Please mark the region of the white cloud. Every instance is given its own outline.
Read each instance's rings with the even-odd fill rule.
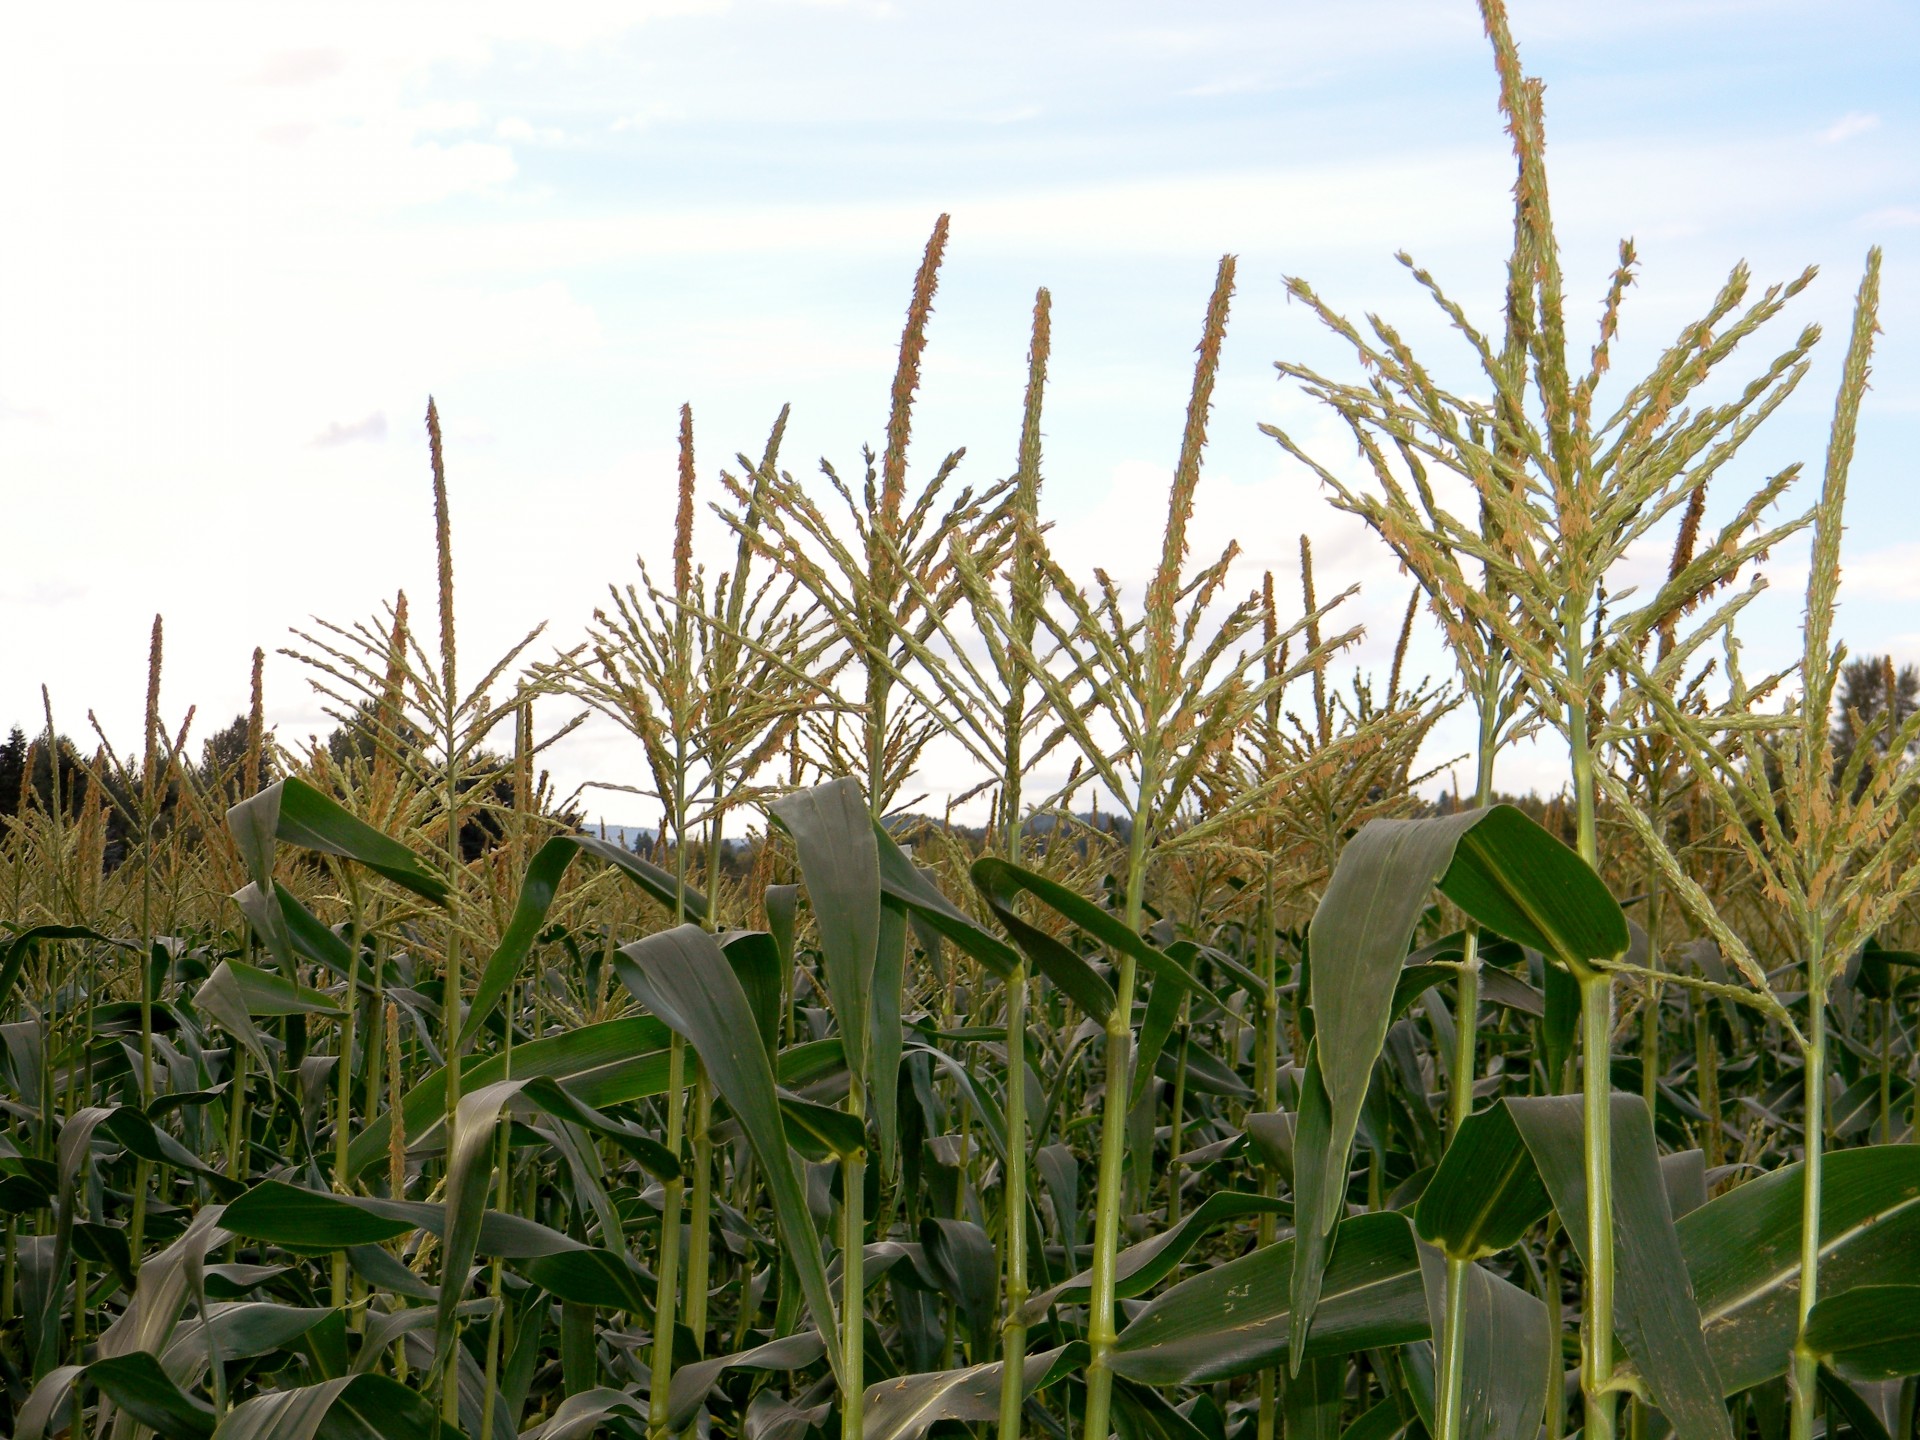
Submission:
[[[1882,124],[1879,115],[1858,111],[1851,111],[1821,132],[1822,140],[1830,144],[1843,142],[1876,129]]]
[[[313,447],[324,448],[364,441],[384,441],[389,430],[385,411],[376,411],[358,420],[349,422],[332,421],[308,443]]]
[[[495,135],[506,141],[551,147],[568,145],[570,138],[565,130],[554,126],[537,126],[519,115],[502,118],[495,126]]]
[[[1920,600],[1920,542],[1909,542],[1878,548],[1842,561],[1842,597],[1860,596],[1886,600],[1905,601]]]

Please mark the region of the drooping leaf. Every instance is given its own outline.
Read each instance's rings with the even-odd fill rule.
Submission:
[[[1457,1259],[1475,1260],[1506,1250],[1549,1210],[1552,1205],[1530,1152],[1505,1105],[1496,1105],[1468,1117],[1461,1125],[1422,1195],[1414,1216],[1419,1237]]]
[[[1640,1097],[1615,1092],[1611,1098],[1611,1143],[1617,1332],[1679,1440],[1731,1440],[1722,1381],[1702,1332],[1702,1322],[1660,1172],[1650,1115]],[[1503,1102],[1532,1155],[1568,1237],[1585,1264],[1587,1257],[1587,1196],[1583,1146],[1583,1096],[1512,1098]]]
[[[999,1269],[994,1247],[982,1228],[970,1221],[940,1217],[923,1217],[920,1228],[921,1244],[927,1267],[940,1279],[940,1290],[956,1303],[967,1327],[977,1355],[988,1352],[995,1311],[995,1301]]]
[[[620,975],[642,1002],[657,1001],[667,1022],[679,1026],[700,1057],[716,1090],[738,1117],[768,1184],[782,1241],[818,1329],[824,1335],[838,1332],[818,1236],[790,1155],[773,1073],[745,992],[712,936],[695,926],[681,926],[621,948]],[[828,1354],[838,1376],[837,1350]]]
[[[528,864],[509,924],[483,966],[461,1033],[460,1048],[469,1046],[520,970],[557,896],[559,885],[575,856],[585,852],[613,866],[671,912],[678,892],[687,915],[704,922],[709,908],[705,897],[687,885],[678,885],[674,876],[621,846],[584,834],[566,834],[547,839]]]
[[[512,1073],[521,1078],[544,1076],[566,1081],[571,1094],[586,1105],[601,1107],[665,1092],[669,1032],[662,1020],[650,1015],[630,1015],[516,1045],[511,1054]],[[445,1121],[445,1069],[441,1066],[425,1074],[403,1098],[401,1113],[408,1145],[417,1144]],[[348,1155],[348,1173],[356,1176],[387,1157],[391,1114],[384,1110],[351,1138]],[[467,1058],[462,1067],[462,1092],[505,1078],[508,1062],[504,1054]]]
[[[1824,1294],[1816,1303],[1807,1322],[1805,1342],[1830,1368],[1847,1380],[1865,1382],[1888,1380],[1920,1373],[1920,1283],[1863,1285],[1835,1294]]]
[[[1310,977],[1316,1059],[1328,1109],[1325,1135],[1296,1139],[1296,1225],[1303,1236],[1293,1297],[1301,1337],[1310,1336],[1322,1250],[1312,1240],[1333,1230],[1343,1213],[1348,1159],[1376,1061],[1385,1041],[1398,980],[1416,927],[1436,886],[1473,920],[1509,938],[1573,962],[1624,953],[1628,940],[1624,915],[1599,878],[1565,845],[1513,807],[1502,805],[1427,820],[1371,820],[1347,843],[1309,927]]]
[[[1456,1270],[1464,1287],[1461,1440],[1535,1440],[1548,1398],[1549,1367],[1557,1349],[1544,1302],[1470,1261]],[[1448,1264],[1440,1251],[1423,1245],[1421,1257],[1430,1322],[1437,1337],[1443,1331],[1447,1309]]]
[[[271,1392],[243,1402],[230,1411],[215,1433],[216,1440],[444,1440],[453,1440],[453,1432],[443,1426],[437,1408],[425,1396],[386,1375],[366,1374],[323,1381],[313,1385]]]
[[[126,946],[126,942],[113,941],[106,936],[84,926],[50,924],[31,927],[11,936],[4,951],[0,953],[0,1012],[4,1012],[25,965],[42,943],[65,940],[88,940],[118,946]]]
[[[866,1410],[862,1440],[915,1440],[939,1421],[976,1421],[997,1419],[1004,1366],[997,1361],[954,1370],[907,1375],[869,1387],[865,1399]],[[1076,1342],[1025,1358],[1022,1373],[1023,1393],[1030,1397],[1084,1366],[1086,1345]]]
[[[988,856],[974,863],[970,875],[995,918],[1033,965],[1093,1020],[1104,1025],[1117,1001],[1112,987],[1082,956],[1051,935],[1024,920],[1013,908],[1015,899],[1022,890],[1019,871],[1003,861]]]
[[[821,1360],[826,1348],[817,1330],[806,1330],[731,1354],[675,1367],[670,1381],[668,1424],[676,1432],[693,1422],[707,1396],[723,1374],[734,1369],[789,1371],[806,1369]]]
[[[1279,1198],[1217,1190],[1168,1230],[1119,1251],[1115,1258],[1116,1298],[1131,1298],[1147,1292],[1169,1276],[1203,1239],[1222,1225],[1263,1214],[1290,1215],[1291,1203]],[[1091,1270],[1084,1271],[1031,1297],[1023,1313],[1029,1324],[1036,1323],[1053,1305],[1080,1301],[1091,1293]]]
[[[228,810],[228,823],[253,880],[262,891],[270,892],[275,841],[354,861],[435,904],[444,904],[451,893],[447,880],[424,863],[412,850],[357,818],[339,804],[298,777],[287,777]]]
[[[1785,1372],[1796,1336],[1803,1165],[1795,1163],[1750,1180],[1678,1220],[1676,1228],[1699,1307],[1707,1342],[1726,1391],[1737,1394]],[[1889,1145],[1837,1151],[1824,1156],[1821,1192],[1821,1296],[1841,1295],[1859,1286],[1903,1281],[1920,1272],[1920,1146]]]
[[[1156,979],[1168,981],[1192,994],[1206,994],[1204,988],[1183,964],[1127,926],[1121,918],[1055,880],[1006,861],[988,857],[973,863],[972,878],[1004,925],[1007,897],[1024,892],[1107,948],[1130,956]],[[1069,983],[1087,990],[1084,980],[1068,981],[1051,974],[1045,946],[1038,951],[1027,951],[1038,967],[1093,1014],[1092,1010],[1069,987]],[[1023,950],[1027,948],[1020,934],[1008,927]]]
[[[868,808],[856,780],[844,777],[772,802],[768,818],[788,834],[794,845],[818,929],[826,988],[838,1023],[850,1070],[864,1081],[868,1073],[869,1014],[881,924],[881,900],[878,853]]]
[[[1111,1359],[1116,1374],[1156,1386],[1206,1384],[1271,1367],[1288,1354],[1293,1240],[1283,1240],[1186,1279],[1150,1302],[1120,1334]],[[1405,1217],[1390,1211],[1357,1216],[1339,1229],[1327,1266],[1314,1328],[1305,1345],[1306,1358],[1406,1343],[1430,1336],[1423,1283],[1413,1235]]]
[[[771,1059],[778,1051],[784,988],[782,965],[776,941],[769,933],[758,931],[731,931],[719,936],[722,950],[733,969],[758,1023],[761,1039]]]

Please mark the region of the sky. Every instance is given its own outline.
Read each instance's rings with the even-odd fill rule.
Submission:
[[[300,663],[275,653],[296,626],[370,618],[401,587],[429,615],[434,579],[425,400],[436,395],[445,428],[462,655],[475,667],[545,620],[538,656],[576,638],[609,584],[669,552],[678,407],[692,404],[703,497],[791,402],[786,468],[857,470],[861,445],[880,442],[908,286],[937,215],[953,217],[914,430],[917,474],[964,445],[960,478],[984,486],[1012,470],[1034,288],[1055,301],[1043,505],[1066,568],[1139,583],[1154,563],[1203,312],[1220,255],[1240,261],[1193,541],[1196,558],[1239,541],[1238,580],[1297,588],[1299,535],[1313,537],[1322,590],[1359,584],[1345,616],[1367,636],[1334,670],[1385,669],[1410,582],[1257,427],[1275,422],[1347,470],[1353,446],[1272,370],[1283,357],[1352,371],[1283,282],[1298,274],[1346,314],[1382,313],[1450,375],[1462,350],[1393,256],[1406,249],[1492,326],[1510,223],[1510,158],[1477,9],[1465,0],[885,3],[755,0],[252,6],[11,7],[0,30],[0,578],[0,723],[38,727],[44,683],[61,729],[85,738],[90,709],[117,745],[138,737],[151,617],[165,615],[164,716],[203,737],[245,707],[252,648],[267,648],[267,716],[288,744],[331,727]],[[1920,659],[1920,517],[1912,459],[1920,450],[1920,8],[1890,0],[1510,0],[1525,65],[1545,79],[1550,173],[1576,336],[1584,349],[1620,237],[1640,250],[1614,373],[1629,376],[1706,303],[1738,260],[1766,283],[1822,270],[1742,375],[1812,321],[1828,328],[1811,375],[1715,491],[1720,508],[1793,459],[1818,470],[1852,295],[1869,244],[1886,247],[1882,336],[1851,485],[1840,632],[1856,650]],[[1796,654],[1806,549],[1784,545],[1763,567],[1771,588],[1745,631],[1752,668]],[[639,746],[607,726],[588,726],[548,754],[558,785],[643,780]],[[1543,745],[1503,761],[1502,788],[1557,790],[1565,761]],[[934,753],[919,788],[935,795],[971,782],[952,754]],[[1471,735],[1449,719],[1427,748],[1440,773]],[[1410,668],[1445,679],[1447,660],[1423,632]],[[587,803],[611,820],[651,819],[617,793]],[[724,531],[706,516],[701,543],[716,556]]]

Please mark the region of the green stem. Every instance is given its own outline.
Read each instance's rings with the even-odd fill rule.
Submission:
[[[1450,1080],[1448,1135],[1450,1139],[1473,1110],[1474,1090],[1477,1077],[1478,1019],[1480,1006],[1482,961],[1479,955],[1478,930],[1470,927],[1464,937],[1460,971],[1457,980],[1455,1006],[1456,1035]]]
[[[712,1087],[704,1066],[694,1059],[694,1113],[691,1137],[693,1176],[687,1254],[685,1322],[692,1335],[696,1351],[704,1355],[711,1268],[710,1228],[712,1201],[711,1173],[713,1152],[711,1132]]]
[[[1564,1391],[1563,1360],[1558,1338],[1563,1334],[1562,1292],[1558,1222],[1550,1216],[1543,1268],[1544,1272],[1542,1289],[1548,1312],[1548,1333],[1553,1338],[1547,1361],[1547,1402],[1545,1432],[1546,1440],[1563,1440],[1567,1409]]]
[[[1826,1015],[1824,971],[1824,917],[1815,917],[1809,925],[1807,967],[1809,994],[1809,1026],[1804,1055],[1804,1159],[1799,1282],[1796,1335],[1791,1368],[1791,1440],[1811,1440],[1817,1407],[1818,1356],[1807,1347],[1804,1337],[1808,1319],[1818,1297],[1825,1111],[1826,1059]]]
[[[844,1383],[846,1388],[842,1395],[842,1436],[860,1436],[864,1427],[864,1288],[864,1198],[866,1153],[863,1147],[848,1154],[843,1164],[842,1233],[841,1237],[843,1292],[840,1320]],[[853,1077],[847,1103],[848,1112],[864,1119],[864,1094],[860,1079]]]
[[[339,1041],[340,1053],[337,1062],[337,1102],[335,1126],[334,1183],[339,1194],[351,1194],[348,1159],[352,1092],[352,1072],[358,1010],[359,960],[362,943],[362,906],[357,882],[347,862],[341,862],[340,873],[349,898],[348,949],[348,973]],[[347,1306],[348,1270],[345,1251],[334,1252],[332,1270],[333,1305],[338,1309]]]
[[[1661,987],[1658,981],[1649,984],[1642,1015],[1641,1055],[1643,1097],[1650,1115],[1657,1114],[1658,1083],[1661,1071],[1661,1046],[1660,1027]],[[1647,880],[1646,929],[1648,943],[1647,968],[1658,971],[1661,960],[1660,936],[1662,921],[1663,898],[1658,869],[1650,864]]]
[[[684,1181],[677,1176],[665,1182],[656,1283],[654,1334],[650,1370],[648,1427],[651,1440],[662,1440],[668,1433],[668,1405],[673,1355],[673,1341],[677,1304]],[[666,1149],[678,1159],[682,1152],[686,1052],[684,1039],[677,1032],[670,1039],[668,1082],[664,1098],[667,1106]]]
[[[1615,1393],[1610,1389],[1614,1371],[1614,1255],[1611,1132],[1611,977],[1605,972],[1588,972],[1580,974],[1583,1032],[1584,1155],[1587,1184],[1587,1301],[1584,1332],[1585,1356],[1585,1440],[1613,1440],[1616,1423]]]
[[[1123,1186],[1136,960],[1125,951],[1115,958],[1115,1003],[1106,1023],[1105,1086],[1096,1198],[1097,1205],[1089,1299],[1087,1391],[1083,1440],[1108,1440],[1113,1375],[1109,1358],[1116,1340],[1116,1261]],[[1147,818],[1144,805],[1134,814],[1129,853],[1125,921],[1129,929],[1137,930],[1141,914],[1147,858]],[[1154,793],[1150,757],[1142,756],[1141,796]]]
[[[1183,998],[1180,1020],[1176,1033],[1180,1046],[1172,1092],[1169,1137],[1167,1222],[1170,1227],[1180,1222],[1182,1212],[1181,1166],[1179,1162],[1183,1141],[1183,1121],[1188,1064],[1187,1060],[1190,1025],[1188,1000]],[[1151,1104],[1150,1096],[1145,1103]]]
[[[1472,1262],[1449,1256],[1446,1261],[1446,1294],[1443,1327],[1439,1342],[1439,1373],[1435,1410],[1436,1430],[1434,1440],[1459,1440],[1462,1434],[1465,1344],[1465,1281]]]
[[[1274,927],[1275,886],[1271,839],[1265,860],[1255,942],[1256,969],[1260,984],[1258,1028],[1256,1038],[1255,1100],[1262,1112],[1270,1113],[1278,1108],[1278,1054],[1279,1000],[1277,980],[1277,950]],[[1278,1414],[1275,1371],[1267,1368],[1259,1374],[1257,1440],[1274,1440]],[[1277,1236],[1277,1218],[1271,1214],[1262,1214],[1257,1221],[1257,1244],[1263,1248],[1273,1244]],[[1257,1189],[1262,1196],[1271,1197],[1277,1194],[1277,1175],[1271,1165],[1260,1166]]]
[[[1006,1041],[1009,1068],[1006,1083],[1006,1129],[1007,1161],[1003,1211],[1004,1242],[1006,1249],[1005,1298],[1001,1353],[1003,1367],[999,1414],[999,1434],[1003,1440],[1014,1440],[1021,1432],[1027,1329],[1022,1312],[1029,1296],[1027,1240],[1027,1124],[1025,1094],[1026,1064],[1024,1047],[1027,1018],[1027,977],[1023,963],[1008,977]]]
[[[685,1038],[677,1032],[670,1037],[668,1082],[665,1097],[667,1112],[666,1148],[682,1166],[682,1174],[665,1181],[656,1284],[655,1325],[650,1365],[648,1425],[650,1440],[662,1440],[667,1435],[675,1324],[678,1313],[679,1272],[685,1184],[683,1151],[687,1052]],[[687,802],[686,788],[687,760],[684,727],[675,725],[671,824],[675,886],[673,916],[675,926],[685,922],[688,855],[686,824]],[[685,610],[676,617],[677,652],[685,654]]]
[[[445,1069],[445,1135],[454,1136],[462,1085],[462,1057],[459,1040],[463,983],[459,907],[459,882],[463,867],[461,850],[458,739],[458,707],[449,663],[443,717],[446,757],[443,770],[444,798],[447,809],[446,852],[450,887],[447,902],[447,948],[443,972],[442,1014],[443,1052],[447,1058]],[[442,1385],[442,1421],[457,1429],[459,1416],[458,1365],[447,1364]]]
[[[1698,995],[1693,1000],[1697,1102],[1706,1115],[1703,1140],[1708,1170],[1717,1169],[1723,1162],[1723,1121],[1719,1089],[1718,1046],[1713,1032],[1708,998]]]

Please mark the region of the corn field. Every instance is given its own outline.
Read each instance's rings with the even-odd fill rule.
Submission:
[[[1036,293],[1023,412],[1007,424],[1008,477],[963,489],[954,457],[909,465],[912,414],[948,229],[941,216],[913,282],[883,442],[854,477],[783,469],[783,428],[703,484],[683,408],[672,573],[616,582],[572,649],[533,633],[500,657],[456,647],[452,463],[431,401],[426,422],[439,584],[424,626],[403,595],[366,621],[315,624],[288,643],[341,725],[334,744],[284,747],[267,730],[257,652],[252,716],[216,764],[161,707],[163,624],[156,618],[141,747],[63,751],[51,697],[0,826],[1,1430],[13,1436],[260,1440],[1027,1436],[1297,1440],[1911,1440],[1920,1383],[1920,1023],[1914,991],[1920,726],[1888,667],[1870,713],[1842,702],[1850,661],[1833,630],[1847,477],[1876,334],[1879,252],[1860,280],[1825,457],[1728,497],[1741,447],[1801,383],[1820,334],[1786,316],[1813,272],[1763,286],[1740,266],[1637,379],[1609,367],[1637,259],[1624,243],[1590,335],[1571,331],[1549,197],[1541,84],[1524,72],[1500,0],[1481,0],[1516,177],[1503,307],[1476,319],[1409,258],[1414,302],[1441,307],[1454,354],[1418,356],[1386,316],[1353,320],[1301,278],[1289,293],[1351,356],[1336,374],[1281,361],[1279,375],[1336,420],[1356,450],[1322,454],[1275,426],[1271,439],[1395,554],[1413,585],[1399,656],[1422,612],[1439,625],[1454,671],[1444,685],[1335,679],[1356,633],[1303,541],[1299,597],[1187,545],[1236,275],[1229,255],[1206,302],[1157,566],[1142,593],[1061,567],[1042,504],[1051,301]],[[636,846],[586,832],[543,774],[541,752],[591,713],[627,732],[653,833]],[[1811,543],[1802,655],[1789,671],[1749,675],[1738,642],[1760,558],[1793,539]],[[1473,797],[1422,801],[1429,731],[1451,710],[1474,718]],[[1547,802],[1502,802],[1501,757],[1535,735],[1565,744],[1566,788]],[[935,819],[916,813],[915,774],[936,741],[965,753],[977,783]],[[1654,542],[1672,555],[1657,586],[1624,587],[1623,560]],[[725,520],[725,554],[694,555],[700,508]]]

